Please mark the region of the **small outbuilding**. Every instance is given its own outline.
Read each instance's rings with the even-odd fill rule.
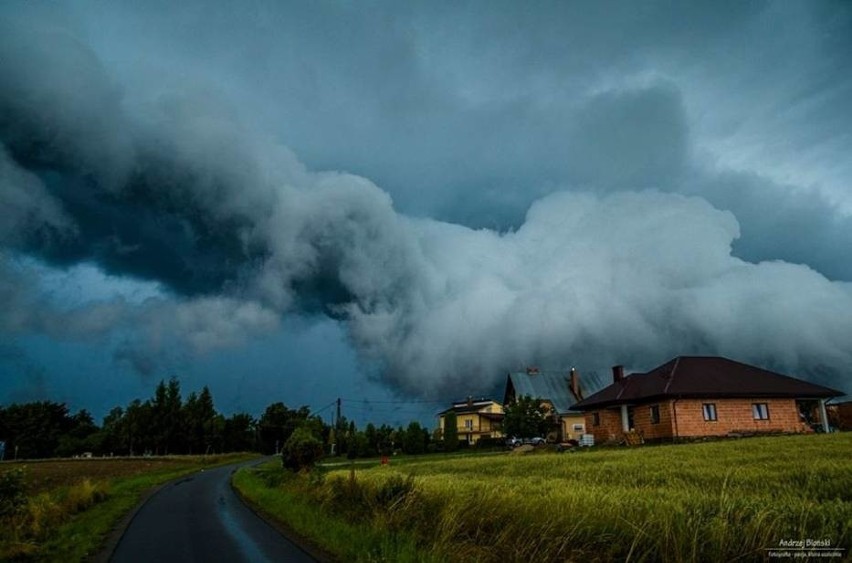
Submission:
[[[621,365],[613,367],[613,383],[570,407],[584,413],[587,432],[594,434],[597,443],[621,439],[628,434],[637,434],[646,440],[658,440],[763,433],[797,433],[829,430],[825,404],[827,399],[843,396],[844,392],[722,357],[680,356],[646,373],[635,373],[625,376]]]

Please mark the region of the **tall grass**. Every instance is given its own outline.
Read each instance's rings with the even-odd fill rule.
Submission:
[[[570,454],[507,456],[431,461],[350,471],[341,469],[328,472],[322,480],[283,483],[279,486],[326,512],[385,533],[391,538],[401,535],[412,539],[418,548],[450,561],[710,561],[763,560],[767,548],[776,547],[781,539],[831,539],[833,546],[851,547],[852,528],[852,433],[810,436],[761,438],[685,445],[587,451]]]
[[[27,469],[18,468],[0,474],[0,480],[14,481],[5,495],[15,500],[5,512],[0,513],[0,561],[82,561],[95,554],[106,536],[118,520],[135,506],[145,491],[159,484],[206,467],[248,459],[251,455],[238,455],[173,458],[175,462],[147,473],[113,478],[92,479],[80,473],[75,484],[57,487],[28,495],[16,494],[26,489]]]
[[[18,559],[36,554],[40,545],[63,523],[72,516],[107,498],[109,491],[108,483],[101,481],[94,482],[85,478],[77,484],[54,491],[40,493],[28,498],[2,519],[4,531],[0,546],[0,552],[4,559]]]

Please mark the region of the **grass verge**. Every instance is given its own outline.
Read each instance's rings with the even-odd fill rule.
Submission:
[[[227,464],[253,458],[256,454],[236,454],[217,456],[195,456],[159,458],[153,468],[142,465],[143,472],[111,478],[101,467],[94,471],[97,479],[88,477],[88,467],[97,467],[97,461],[71,466],[76,475],[67,475],[68,469],[63,467],[66,481],[75,483],[29,493],[15,506],[0,516],[0,529],[4,530],[0,538],[0,561],[83,561],[96,555],[106,538],[121,518],[130,512],[151,488],[203,468]],[[32,472],[36,474],[53,470],[49,465],[68,464],[67,461],[46,461],[32,464]],[[23,464],[13,470],[21,473],[25,481],[29,467]],[[130,458],[127,463],[145,463]],[[126,472],[128,468],[122,467],[118,473]]]
[[[294,475],[283,470],[279,462],[271,462],[258,466],[239,470],[233,477],[232,483],[239,493],[256,507],[268,518],[284,526],[296,535],[319,547],[333,558],[340,561],[363,562],[390,561],[402,563],[424,563],[444,561],[440,554],[433,553],[418,546],[412,534],[403,531],[383,529],[368,521],[347,519],[328,513],[318,506],[309,490],[321,484],[321,473]]]

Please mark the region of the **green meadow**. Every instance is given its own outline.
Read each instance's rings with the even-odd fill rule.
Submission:
[[[821,540],[842,549],[846,559],[852,546],[852,432],[826,435],[783,436],[632,448],[600,448],[563,454],[541,449],[529,454],[393,459],[390,465],[369,464],[321,466],[309,474],[291,475],[274,463],[237,473],[234,483],[244,496],[297,533],[322,547],[342,561],[701,561],[766,560],[770,549],[777,549],[783,540]]]

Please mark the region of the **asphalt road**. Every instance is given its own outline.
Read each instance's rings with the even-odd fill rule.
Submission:
[[[136,514],[117,545],[110,560],[117,563],[134,562],[156,563],[185,562],[312,562],[316,561],[247,508],[232,490],[229,483],[231,472],[246,463],[207,470],[182,479],[163,488],[148,500]]]

